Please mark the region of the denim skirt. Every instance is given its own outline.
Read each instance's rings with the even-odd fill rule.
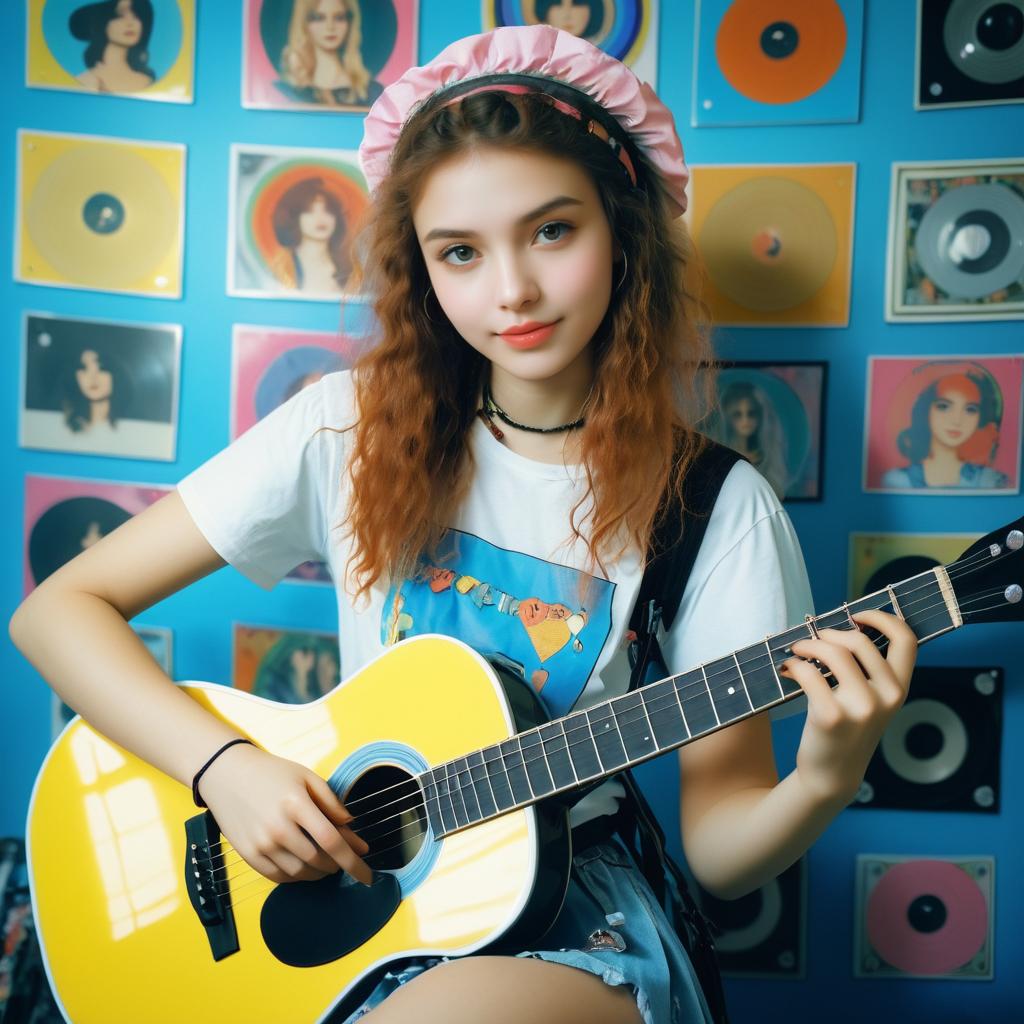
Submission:
[[[630,987],[644,1024],[711,1024],[711,1016],[688,956],[665,914],[627,849],[613,838],[600,841],[574,854],[567,895],[560,914],[542,940],[543,948],[523,951],[516,954],[571,966],[597,975],[608,985]],[[352,1024],[382,1002],[394,990],[448,958],[423,958],[405,965],[402,970],[385,974],[361,1007],[346,1018],[344,1024]]]

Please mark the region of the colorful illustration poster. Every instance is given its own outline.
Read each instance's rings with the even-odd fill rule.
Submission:
[[[872,593],[921,573],[956,561],[978,538],[979,534],[965,533],[891,533],[881,534],[855,533],[850,536],[850,557],[848,595],[850,600]]]
[[[97,3],[78,0],[28,0],[28,49],[26,63],[26,86],[168,102],[190,103],[193,99],[195,32],[195,0],[106,0]]]
[[[243,18],[244,60],[241,104],[252,108],[339,112],[365,112],[388,85],[417,63],[419,0],[245,0]]]
[[[892,321],[949,321],[1024,318],[1024,162],[1019,159],[894,164],[891,191],[887,264],[886,319]]]
[[[351,243],[369,204],[367,188],[353,151],[244,146],[235,144],[231,150],[230,210],[228,248],[228,291],[231,295],[270,298],[336,300],[343,296],[353,298],[347,283],[352,272]]]
[[[503,26],[545,24],[564,30],[584,39],[628,65],[641,80],[657,87],[658,15],[659,0],[482,0],[482,27],[484,31]]]
[[[21,130],[18,134],[18,203],[14,266],[16,280],[35,284],[125,293],[172,299],[181,296],[183,241],[185,146],[89,136]]]
[[[25,526],[23,583],[25,595],[64,564],[171,491],[172,487],[163,485],[115,483],[89,479],[28,474],[25,479]]]
[[[340,683],[340,658],[337,634],[240,624],[236,623],[233,628],[233,685],[237,688],[280,703],[299,704],[311,702],[333,690]]]
[[[1013,494],[1020,491],[1023,355],[994,355],[963,357],[872,357],[868,364],[868,392],[865,416],[864,490],[887,491],[927,495]]]
[[[708,279],[704,297],[717,324],[745,326],[847,326],[849,315],[856,168],[854,164],[710,165],[693,167],[690,205],[686,217]]]
[[[181,327],[176,325],[136,324],[60,317],[42,313],[27,313],[24,322],[24,335],[20,441],[21,447],[102,455],[174,461],[175,457],[180,369]]]
[[[822,496],[822,434],[824,393],[827,364],[823,362],[774,363],[739,362],[721,366],[716,377],[718,404],[706,428],[710,436],[742,453],[768,481],[780,500],[820,500]]]

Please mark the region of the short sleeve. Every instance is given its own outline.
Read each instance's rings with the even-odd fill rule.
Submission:
[[[768,484],[749,463],[740,462],[730,471],[717,500],[675,621],[664,637],[662,647],[670,671],[677,673],[723,656],[802,622],[805,616],[813,613],[813,602],[804,560],[792,523]],[[805,706],[801,697],[773,710],[772,717],[783,717]]]
[[[324,430],[324,382],[320,381],[304,388],[179,482],[177,488],[186,507],[202,534],[223,559],[258,585],[268,590],[302,562],[325,559],[328,510],[325,504],[325,482],[331,470]]]

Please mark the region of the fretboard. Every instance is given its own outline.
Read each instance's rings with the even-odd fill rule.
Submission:
[[[718,659],[552,721],[428,770],[419,777],[432,830],[438,838],[565,791],[582,788],[801,695],[800,685],[779,672],[796,640],[814,638],[823,629],[855,629],[851,614],[872,608],[893,612],[905,620],[921,643],[962,625],[944,569],[934,569],[857,600]]]

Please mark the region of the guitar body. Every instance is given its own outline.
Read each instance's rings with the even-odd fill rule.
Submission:
[[[67,1019],[75,1024],[157,1024],[192,1019],[279,1023],[323,1020],[335,1009],[338,1020],[356,1008],[384,971],[415,955],[457,956],[486,948],[521,949],[549,928],[565,899],[571,855],[566,809],[553,801],[517,810],[437,839],[427,817],[407,814],[408,835],[401,846],[370,840],[375,883],[365,888],[341,873],[321,881],[276,885],[249,868],[229,847],[224,853],[236,950],[217,954],[186,885],[188,853],[184,822],[198,818],[189,790],[74,719],[54,745],[37,778],[28,819],[28,847],[35,918],[51,985]],[[269,751],[299,762],[328,780],[349,806],[371,779],[383,789],[481,746],[502,741],[546,718],[532,689],[454,639],[427,635],[402,642],[318,702],[297,706],[276,704],[230,688],[208,684],[183,686],[194,700]],[[387,848],[392,867],[376,868],[375,847]]]

